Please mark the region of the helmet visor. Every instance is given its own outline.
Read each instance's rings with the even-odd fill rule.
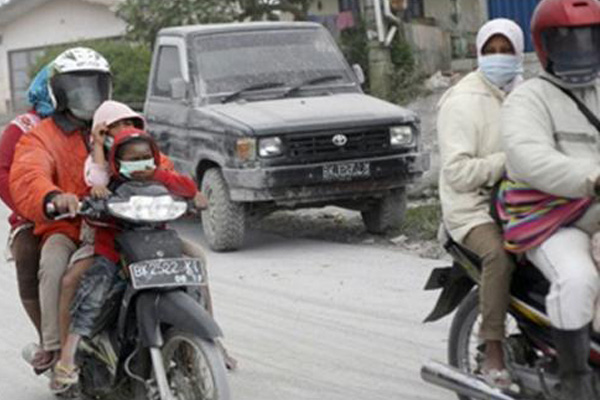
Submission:
[[[580,83],[588,82],[596,78],[600,67],[600,26],[594,25],[595,26],[575,27],[560,27],[551,29],[542,33],[542,38],[551,64],[552,72],[560,78],[566,81],[574,83],[582,82]]]
[[[96,110],[105,100],[108,100],[111,94],[111,80],[110,75],[106,73],[90,72],[78,72],[57,75],[53,80],[53,87],[58,91],[64,94],[64,98],[66,102],[65,107],[77,118],[84,121],[91,121]]]

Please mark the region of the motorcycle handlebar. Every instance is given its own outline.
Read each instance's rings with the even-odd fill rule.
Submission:
[[[78,203],[78,210],[75,216],[70,213],[61,213],[57,210],[55,205],[51,202],[47,203],[45,210],[48,217],[53,220],[58,220],[70,218],[74,218],[76,216],[81,216],[90,215],[94,208],[91,202],[98,201],[88,197],[86,197]]]

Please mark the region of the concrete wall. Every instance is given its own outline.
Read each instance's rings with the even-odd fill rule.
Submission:
[[[338,0],[314,0],[309,10],[309,14],[318,15],[330,15],[339,13]]]
[[[77,0],[51,0],[28,13],[18,19],[0,27],[0,35],[3,39],[0,43],[0,113],[6,113],[11,99],[10,88],[9,65],[8,51],[41,48],[51,45],[66,43],[78,40],[120,36],[125,33],[125,23],[114,15],[106,6],[85,1]]]
[[[475,52],[475,40],[476,34],[480,27],[487,21],[488,17],[487,0],[424,0],[424,12],[426,17],[433,18],[438,26],[451,33],[453,54],[454,57],[463,57],[471,55]]]
[[[414,51],[414,55],[420,69],[424,74],[431,75],[440,70],[447,71],[451,69],[451,38],[450,33],[435,26],[433,26],[414,23],[405,25],[405,36]]]

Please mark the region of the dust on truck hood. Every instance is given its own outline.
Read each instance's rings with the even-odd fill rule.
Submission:
[[[377,124],[411,122],[418,120],[413,112],[364,94],[338,94],[330,96],[308,97],[301,97],[286,99],[277,99],[262,101],[253,101],[214,105],[207,107],[212,111],[247,126],[255,132],[261,134],[282,133],[300,128],[307,129],[322,127],[329,125],[341,126],[345,125],[358,126],[362,123],[373,126]]]

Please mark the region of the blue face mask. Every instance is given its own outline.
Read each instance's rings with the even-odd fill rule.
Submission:
[[[489,81],[499,88],[503,88],[510,83],[519,75],[523,73],[522,63],[519,57],[514,55],[502,54],[482,55],[479,60],[479,68]]]
[[[132,173],[140,171],[151,170],[155,168],[155,162],[154,158],[150,158],[145,160],[133,161],[120,161],[120,165],[119,170],[120,174],[127,178],[132,179]]]

